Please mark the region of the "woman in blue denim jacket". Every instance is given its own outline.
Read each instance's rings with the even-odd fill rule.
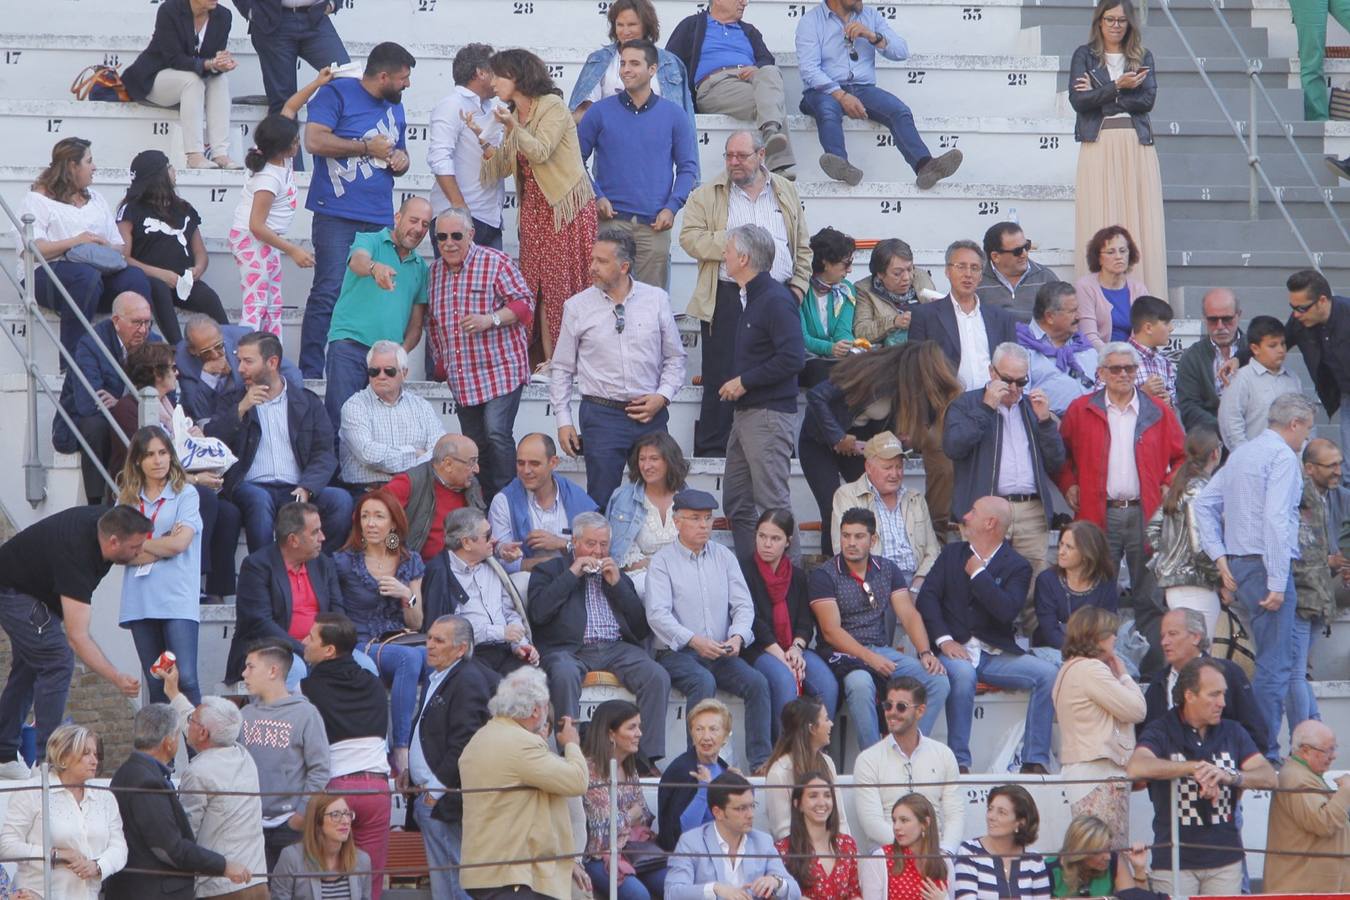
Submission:
[[[610,5],[608,13],[610,43],[589,55],[579,75],[568,104],[578,122],[592,103],[623,90],[618,74],[618,46],[625,41],[643,39],[656,43],[659,37],[659,24],[657,14],[650,0],[616,0]],[[695,114],[687,73],[680,59],[665,49],[658,48],[658,74],[652,83],[652,91],[684,108],[693,127]]]
[[[640,595],[644,593],[646,568],[652,556],[676,537],[672,511],[673,496],[685,487],[689,464],[676,441],[667,432],[652,432],[638,438],[630,452],[628,463],[628,482],[615,489],[608,503],[607,514],[611,530],[610,555],[633,580]]]

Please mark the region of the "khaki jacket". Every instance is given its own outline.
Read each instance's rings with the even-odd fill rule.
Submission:
[[[492,158],[483,162],[479,178],[485,183],[495,182],[509,175],[515,177],[517,202],[524,196],[524,186],[517,168],[517,153],[525,157],[540,189],[552,210],[555,231],[562,231],[595,195],[581,156],[576,125],[568,108],[559,96],[548,94],[536,99],[529,122],[515,127],[494,152]]]
[[[682,225],[679,236],[679,244],[699,265],[695,288],[686,308],[687,314],[704,322],[711,322],[715,304],[719,268],[723,260],[727,237],[730,181],[724,172],[720,179],[703,184],[691,193],[684,207]],[[794,270],[789,285],[804,295],[809,285],[812,255],[803,207],[794,183],[770,172],[768,178],[783,217],[789,244],[794,246]]]
[[[936,560],[941,547],[935,534],[924,497],[920,494],[902,486],[899,502],[908,538],[915,554],[916,564],[915,577],[925,577]],[[865,474],[855,482],[843,484],[834,494],[830,524],[833,544],[836,549],[840,546],[840,524],[843,513],[851,508],[863,508],[875,513],[875,499]]]
[[[856,297],[853,328],[855,337],[864,339],[875,345],[883,344],[888,334],[896,330],[893,325],[896,313],[892,306],[872,292],[872,275],[854,282]],[[915,266],[913,287],[916,292],[935,289],[931,277],[927,271]]]
[[[1290,757],[1279,772],[1278,788],[1317,788],[1321,793],[1276,793],[1272,796],[1267,831],[1268,848],[1272,850],[1340,854],[1339,858],[1273,854],[1265,858],[1264,891],[1272,893],[1301,893],[1318,894],[1350,891],[1350,821],[1347,817],[1350,806],[1350,789],[1341,788],[1333,793],[1323,779],[1298,760]]]
[[[1061,740],[1060,761],[1065,764],[1106,759],[1123,769],[1135,747],[1135,726],[1145,719],[1147,707],[1141,688],[1128,674],[1116,678],[1101,660],[1077,657],[1064,662],[1058,673],[1052,691],[1052,699],[1060,726]]]
[[[515,720],[498,716],[489,720],[468,742],[459,760],[463,789],[529,786],[534,789],[464,794],[464,831],[461,857],[465,864],[567,856],[559,860],[468,867],[461,871],[462,886],[468,890],[520,884],[553,898],[571,897],[571,855],[576,852],[567,798],[583,796],[588,786],[588,766],[578,745],[569,743],[561,757],[550,751],[543,738],[522,728]]]

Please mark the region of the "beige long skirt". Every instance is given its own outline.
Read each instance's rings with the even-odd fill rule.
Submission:
[[[1133,127],[1103,127],[1097,141],[1080,143],[1076,181],[1075,278],[1087,273],[1085,251],[1094,232],[1111,225],[1122,225],[1129,231],[1139,248],[1141,261],[1134,271],[1154,296],[1168,300],[1165,229],[1160,170],[1155,146],[1140,145]]]

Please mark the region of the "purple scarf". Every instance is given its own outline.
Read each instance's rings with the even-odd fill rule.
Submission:
[[[1059,370],[1078,379],[1083,379],[1087,377],[1077,362],[1075,354],[1091,349],[1091,345],[1082,334],[1075,332],[1062,347],[1055,346],[1047,337],[1037,338],[1026,323],[1018,322],[1016,326],[1017,341],[1025,348],[1039,353],[1053,360]]]

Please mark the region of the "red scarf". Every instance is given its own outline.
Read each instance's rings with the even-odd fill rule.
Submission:
[[[793,570],[790,560],[785,553],[780,559],[774,571],[756,552],[755,559],[759,572],[765,583],[772,605],[772,624],[776,640],[779,646],[785,650],[791,646],[793,639],[790,614],[787,605],[787,593],[792,580]]]

